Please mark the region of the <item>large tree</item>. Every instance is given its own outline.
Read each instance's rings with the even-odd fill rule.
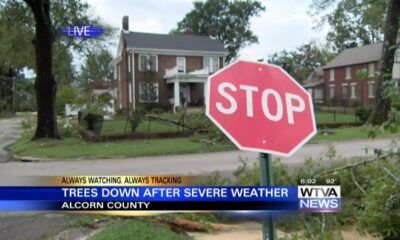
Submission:
[[[55,107],[55,100],[57,85],[53,75],[53,60],[52,49],[55,35],[50,15],[50,0],[24,0],[30,8],[34,16],[35,24],[35,37],[33,41],[35,52],[36,71],[37,75],[35,83],[36,97],[38,109],[37,127],[33,139],[48,138],[56,139],[60,138],[57,126]]]
[[[81,53],[95,46],[100,47],[104,47],[106,43],[103,38],[98,39],[82,40],[58,36],[56,29],[58,27],[74,25],[100,25],[100,20],[92,16],[89,11],[89,7],[87,3],[75,0],[53,0],[50,5],[50,0],[24,0],[25,4],[20,0],[7,0],[0,3],[0,47],[0,65],[19,70],[25,67],[33,69],[37,76],[35,82],[38,115],[37,128],[33,139],[48,138],[59,138],[55,113],[55,95],[57,87],[56,81],[62,85],[70,85],[75,76],[74,66],[72,64],[73,55],[77,53]],[[107,27],[106,35],[109,36],[113,33],[109,27]]]
[[[396,45],[399,34],[400,18],[400,0],[390,0],[387,7],[386,21],[385,23],[384,38],[382,50],[382,55],[379,64],[379,82],[378,80],[375,96],[375,107],[373,112],[370,117],[369,122],[373,124],[380,124],[388,120],[388,115],[390,108],[390,99],[384,94],[386,93],[385,88],[390,86],[391,77],[392,69],[394,61],[394,54],[396,49]]]
[[[373,43],[383,40],[383,45],[381,58],[379,62],[379,73],[375,97],[375,105],[373,113],[368,122],[375,124],[380,124],[388,119],[388,115],[390,108],[390,101],[386,95],[385,87],[390,86],[391,74],[393,64],[395,47],[399,31],[400,9],[400,0],[334,0],[330,1],[326,0],[322,1],[314,0],[310,7],[312,16],[322,17],[321,24],[328,23],[331,31],[328,34],[327,41],[331,43],[336,51],[340,51],[346,48]]]
[[[258,42],[258,37],[250,30],[250,18],[254,16],[258,16],[260,12],[265,10],[265,8],[258,0],[209,0],[205,1],[194,1],[194,9],[187,13],[183,19],[177,23],[177,27],[170,32],[175,33],[186,33],[202,35],[213,35],[223,43],[229,52],[226,61],[228,62],[237,56],[240,49],[241,48],[247,45]]]
[[[314,17],[317,23],[316,27],[329,26],[329,30],[326,40],[335,51],[340,52],[346,48],[369,44],[381,41],[383,40],[384,21],[386,13],[386,9],[388,0],[313,0],[309,10],[310,15]]]
[[[326,48],[322,46],[318,46],[315,42],[310,42],[302,45],[295,50],[289,51],[284,50],[273,54],[268,58],[268,62],[280,66],[284,69],[300,83],[301,83],[317,68],[323,66],[332,59],[333,55],[331,51]]]
[[[81,67],[79,77],[79,84],[82,88],[86,88],[90,84],[95,82],[99,82],[101,84],[102,81],[108,81],[112,79],[112,71],[109,66],[109,65],[112,60],[112,56],[109,50],[101,48],[102,49],[93,49],[88,52],[84,63]]]

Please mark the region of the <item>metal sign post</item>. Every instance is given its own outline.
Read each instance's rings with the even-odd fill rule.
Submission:
[[[260,153],[259,159],[260,175],[260,185],[263,186],[273,186],[273,181],[272,162],[272,158],[270,154],[264,153]],[[269,217],[264,220],[263,221],[263,230],[262,228],[263,236],[262,240],[275,240],[277,239],[276,234],[275,223],[274,225],[273,217]]]

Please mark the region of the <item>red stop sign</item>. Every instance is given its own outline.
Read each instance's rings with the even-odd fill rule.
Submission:
[[[268,64],[238,60],[209,77],[207,87],[206,114],[240,149],[289,156],[316,134],[316,128],[312,103],[310,95],[288,74],[280,67]]]

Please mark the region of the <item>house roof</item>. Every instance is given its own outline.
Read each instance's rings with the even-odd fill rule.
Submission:
[[[318,67],[314,69],[314,71],[309,74],[304,82],[305,83],[311,82],[315,80],[314,76],[321,77],[322,79],[323,75],[323,72],[322,67]]]
[[[207,36],[193,35],[189,35],[157,34],[153,33],[131,32],[126,33],[122,33],[126,41],[128,49],[129,48],[160,49],[172,50],[201,51],[205,51],[226,53],[227,51],[222,43],[218,40],[214,40]]]
[[[303,85],[304,88],[310,88],[315,87],[321,85],[325,84],[324,83],[324,80],[318,80],[320,81],[310,82]]]
[[[382,51],[382,43],[374,43],[376,44],[367,45],[360,47],[346,49],[343,51],[325,66],[323,67],[324,69],[338,67],[343,66],[347,66],[356,64],[372,62],[379,61],[381,57]]]

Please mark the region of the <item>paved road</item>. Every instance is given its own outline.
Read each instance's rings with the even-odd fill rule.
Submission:
[[[16,176],[40,176],[63,175],[152,175],[175,174],[191,174],[202,175],[217,171],[224,173],[232,173],[240,163],[239,158],[248,159],[250,163],[257,162],[258,154],[250,152],[234,151],[200,154],[192,154],[165,156],[111,159],[95,159],[40,162],[34,162],[4,161],[8,159],[5,151],[0,150],[0,168],[0,184],[4,185],[9,184],[18,184]],[[338,142],[334,144],[337,155],[347,157],[365,155],[365,147],[372,147],[384,149],[389,149],[392,139],[367,139],[365,140],[358,140]],[[290,158],[281,158],[281,161],[288,164],[293,168],[301,165],[307,157],[317,158],[326,152],[330,144],[327,143],[306,145],[302,148]],[[18,137],[20,130],[18,131],[19,119],[6,119],[0,121],[0,149],[9,144]]]
[[[0,182],[3,184],[17,184],[18,178],[13,178],[17,176],[79,175],[152,175],[175,174],[193,174],[197,175],[208,174],[214,171],[218,171],[224,174],[232,173],[236,169],[239,164],[239,158],[248,159],[250,163],[257,162],[257,153],[237,151],[224,152],[200,154],[193,154],[166,156],[147,157],[116,159],[103,159],[81,160],[38,162],[22,162],[12,161],[0,163]],[[334,143],[337,155],[348,157],[360,155],[365,155],[365,147],[372,147],[388,149],[391,143],[391,139],[381,139],[371,140],[363,140]],[[310,157],[317,158],[327,151],[329,144],[313,144],[305,146],[290,158],[282,158],[281,161],[288,164],[293,168],[301,165],[306,157]]]

